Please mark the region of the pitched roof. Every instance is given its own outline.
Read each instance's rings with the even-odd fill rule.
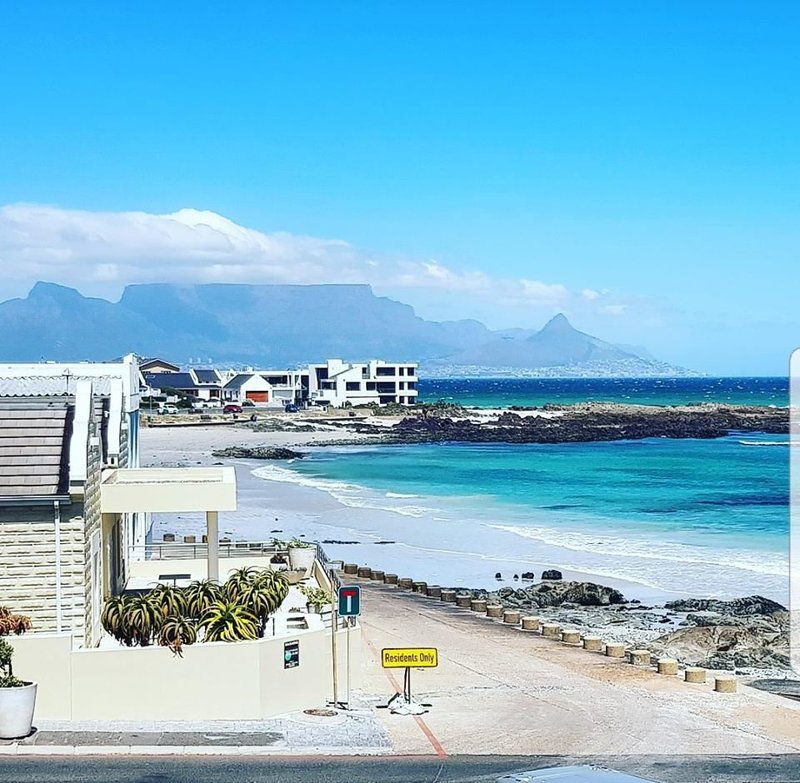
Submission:
[[[64,402],[33,401],[26,404],[6,403],[0,407],[0,497],[23,498],[66,494],[68,490],[68,466],[69,438],[72,424],[73,408]]]
[[[255,373],[241,373],[236,375],[224,384],[224,389],[239,389],[249,380],[254,377]]]
[[[196,388],[197,384],[191,373],[187,372],[171,373],[144,373],[143,376],[146,384],[152,388],[164,388],[185,389]]]
[[[157,365],[165,367],[174,368],[174,371],[180,371],[180,366],[173,363],[162,359],[158,357],[149,357],[147,358],[140,358],[138,362],[139,368],[143,372],[153,365]]]
[[[198,382],[205,384],[218,384],[221,382],[221,378],[216,369],[195,369],[193,372]]]

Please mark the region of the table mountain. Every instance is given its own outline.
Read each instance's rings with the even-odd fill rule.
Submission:
[[[596,369],[602,375],[627,374],[683,374],[678,370],[575,330],[563,315],[555,316],[539,333],[524,329],[493,332],[476,320],[440,322],[421,319],[410,306],[375,294],[368,285],[260,285],[226,284],[193,285],[147,284],[127,286],[117,303],[81,295],[77,290],[42,281],[33,287],[27,297],[0,302],[0,361],[73,360],[101,360],[133,351],[141,355],[158,355],[183,363],[191,361],[283,366],[338,357],[355,359],[378,358],[400,361],[421,361],[423,374],[472,374],[552,372],[554,368],[572,368],[570,374]]]

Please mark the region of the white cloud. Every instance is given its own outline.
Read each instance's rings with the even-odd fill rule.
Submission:
[[[95,212],[32,204],[14,204],[0,207],[0,259],[6,279],[29,283],[42,279],[81,287],[115,289],[129,283],[148,282],[202,283],[207,282],[292,283],[370,283],[382,291],[397,292],[410,289],[460,297],[475,302],[493,302],[496,306],[548,313],[558,309],[596,307],[598,312],[621,313],[625,306],[609,300],[611,293],[587,288],[573,293],[563,285],[528,278],[514,279],[493,276],[481,271],[453,269],[432,258],[422,261],[364,252],[343,240],[319,238],[280,232],[268,233],[244,227],[214,212],[185,209],[165,216],[143,212]]]

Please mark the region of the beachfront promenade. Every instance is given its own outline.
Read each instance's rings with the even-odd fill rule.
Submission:
[[[369,698],[382,699],[401,688],[402,672],[381,669],[380,652],[382,647],[431,646],[439,649],[439,668],[413,672],[415,700],[432,704],[429,712],[418,719],[376,710],[397,754],[554,754],[559,755],[652,754],[782,754],[800,751],[800,703],[745,687],[733,695],[714,693],[712,685],[688,685],[676,677],[667,677],[501,625],[451,605],[365,580],[354,580],[363,585],[364,688]]]

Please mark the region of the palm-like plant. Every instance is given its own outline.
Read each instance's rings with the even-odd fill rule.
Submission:
[[[148,595],[160,609],[164,617],[179,617],[185,615],[187,610],[187,598],[183,591],[177,588],[167,585],[160,584],[152,590]]]
[[[123,642],[129,646],[148,646],[163,624],[164,618],[159,606],[149,595],[136,595],[126,600],[122,622]]]
[[[276,595],[272,589],[255,584],[248,587],[238,596],[236,603],[240,604],[246,608],[257,619],[258,625],[258,635],[263,636],[269,616],[276,610]]]
[[[239,595],[252,585],[262,570],[252,566],[248,566],[234,570],[226,581],[223,588],[225,595],[229,601],[236,601]]]
[[[198,620],[212,604],[222,600],[223,596],[222,589],[216,581],[207,579],[194,581],[185,589],[185,595],[187,603],[186,611],[189,616]]]
[[[101,615],[101,625],[106,632],[118,641],[123,642],[125,638],[124,622],[127,609],[127,598],[124,596],[112,596],[106,600]]]
[[[270,611],[274,611],[279,607],[288,594],[289,589],[289,585],[285,575],[281,572],[268,570],[264,570],[258,575],[254,581],[254,585],[262,589],[265,589],[274,594],[274,605]]]
[[[191,645],[195,643],[197,638],[197,628],[194,622],[183,617],[175,616],[170,616],[165,619],[158,636],[158,644],[169,647],[177,656],[182,657],[182,649],[184,645]]]
[[[258,619],[248,608],[238,603],[222,601],[217,601],[210,606],[201,617],[199,624],[205,631],[205,640],[210,642],[215,641],[233,642],[238,641],[252,640],[258,638]]]

